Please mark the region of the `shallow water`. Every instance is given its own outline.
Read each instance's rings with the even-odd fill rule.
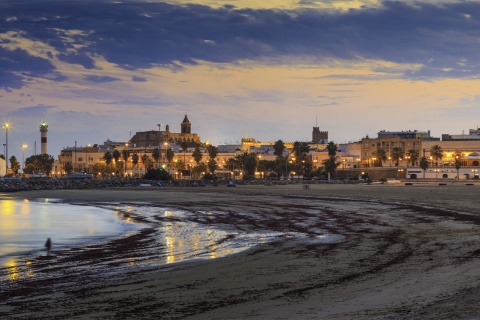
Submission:
[[[138,226],[124,219],[115,211],[87,206],[79,206],[57,203],[51,203],[51,200],[45,199],[40,202],[33,202],[26,200],[0,199],[0,267],[9,266],[12,260],[32,253],[43,254],[44,245],[47,238],[51,238],[53,243],[53,250],[75,245],[90,243],[97,240],[120,235],[136,230]]]

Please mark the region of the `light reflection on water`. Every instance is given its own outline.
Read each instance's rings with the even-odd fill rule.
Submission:
[[[67,205],[69,204],[50,203],[47,198],[44,202],[33,202],[26,200],[0,199],[0,267],[7,267],[11,272],[12,277],[14,277],[19,257],[24,257],[33,252],[40,253],[47,238],[52,238],[53,250],[73,245],[83,244],[100,239],[123,234],[135,229],[136,226],[121,219],[119,215],[109,210],[94,207]]]
[[[51,237],[54,244],[54,250],[62,246],[69,247],[115,236],[139,229],[145,225],[129,223],[132,219],[123,215],[125,214],[140,217],[156,227],[156,244],[145,249],[145,257],[123,258],[122,265],[133,267],[140,263],[168,264],[195,259],[214,259],[243,251],[256,245],[268,243],[283,237],[292,238],[301,238],[307,235],[270,231],[241,231],[228,225],[218,224],[202,218],[202,215],[208,216],[224,214],[220,212],[191,212],[179,210],[169,210],[148,204],[125,205],[112,203],[102,205],[103,209],[95,207],[70,205],[57,203],[19,201],[0,198],[0,267],[5,269],[4,275],[11,281],[33,277],[32,262],[28,261],[31,252],[45,256],[45,252],[40,253],[47,237]],[[343,241],[335,235],[322,235],[309,241],[323,243]],[[194,221],[205,221],[205,223],[199,223]]]

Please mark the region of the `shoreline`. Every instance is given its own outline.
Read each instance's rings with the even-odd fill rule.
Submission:
[[[282,186],[239,186],[235,188],[220,187],[129,190],[121,189],[81,190],[46,190],[11,193],[7,195],[17,198],[62,198],[66,203],[85,202],[95,205],[104,202],[147,203],[197,212],[195,219],[204,224],[224,224],[247,230],[280,230],[306,234],[306,238],[287,238],[257,246],[250,250],[216,259],[175,265],[169,270],[153,265],[144,270],[128,270],[127,274],[113,279],[97,274],[86,274],[82,281],[67,269],[60,270],[56,279],[50,280],[53,287],[43,293],[31,292],[28,281],[8,293],[12,296],[0,300],[0,315],[9,315],[13,319],[65,317],[75,319],[101,318],[118,319],[160,317],[164,319],[245,319],[333,318],[338,319],[401,318],[417,318],[428,319],[480,315],[480,308],[471,303],[480,291],[480,273],[476,267],[480,258],[480,233],[479,188],[475,186],[312,185],[306,190],[300,185]],[[135,250],[134,244],[146,239],[146,235],[140,235],[133,241],[128,241],[133,247],[126,252],[118,248],[125,244],[115,243],[109,249],[112,260],[127,259]],[[319,243],[313,240],[322,232],[345,235],[345,241],[338,243]],[[74,257],[72,263],[95,262],[95,256]],[[227,213],[207,216],[199,213],[210,210]]]

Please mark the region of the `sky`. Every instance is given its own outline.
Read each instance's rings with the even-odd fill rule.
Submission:
[[[171,132],[179,132],[181,123],[186,113],[192,125],[192,131],[213,144],[237,144],[244,136],[261,141],[310,141],[313,126],[329,132],[329,139],[337,143],[357,141],[368,135],[375,138],[378,131],[430,130],[433,136],[440,137],[442,133],[459,134],[479,126],[480,80],[480,1],[403,1],[359,0],[344,1],[290,0],[197,0],[144,1],[136,0],[1,0],[0,6],[0,120],[12,125],[8,132],[8,154],[25,158],[40,150],[40,123],[48,122],[48,153],[57,158],[61,148],[114,141],[126,141],[138,131],[158,130],[158,124],[169,125]],[[4,128],[0,133],[0,141],[7,141]],[[29,145],[22,155],[21,144]]]

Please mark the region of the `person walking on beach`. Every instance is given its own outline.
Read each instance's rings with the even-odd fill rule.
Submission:
[[[52,248],[52,243],[51,238],[47,238],[47,239],[44,245],[46,249],[47,253],[48,256],[50,254],[51,246]]]

